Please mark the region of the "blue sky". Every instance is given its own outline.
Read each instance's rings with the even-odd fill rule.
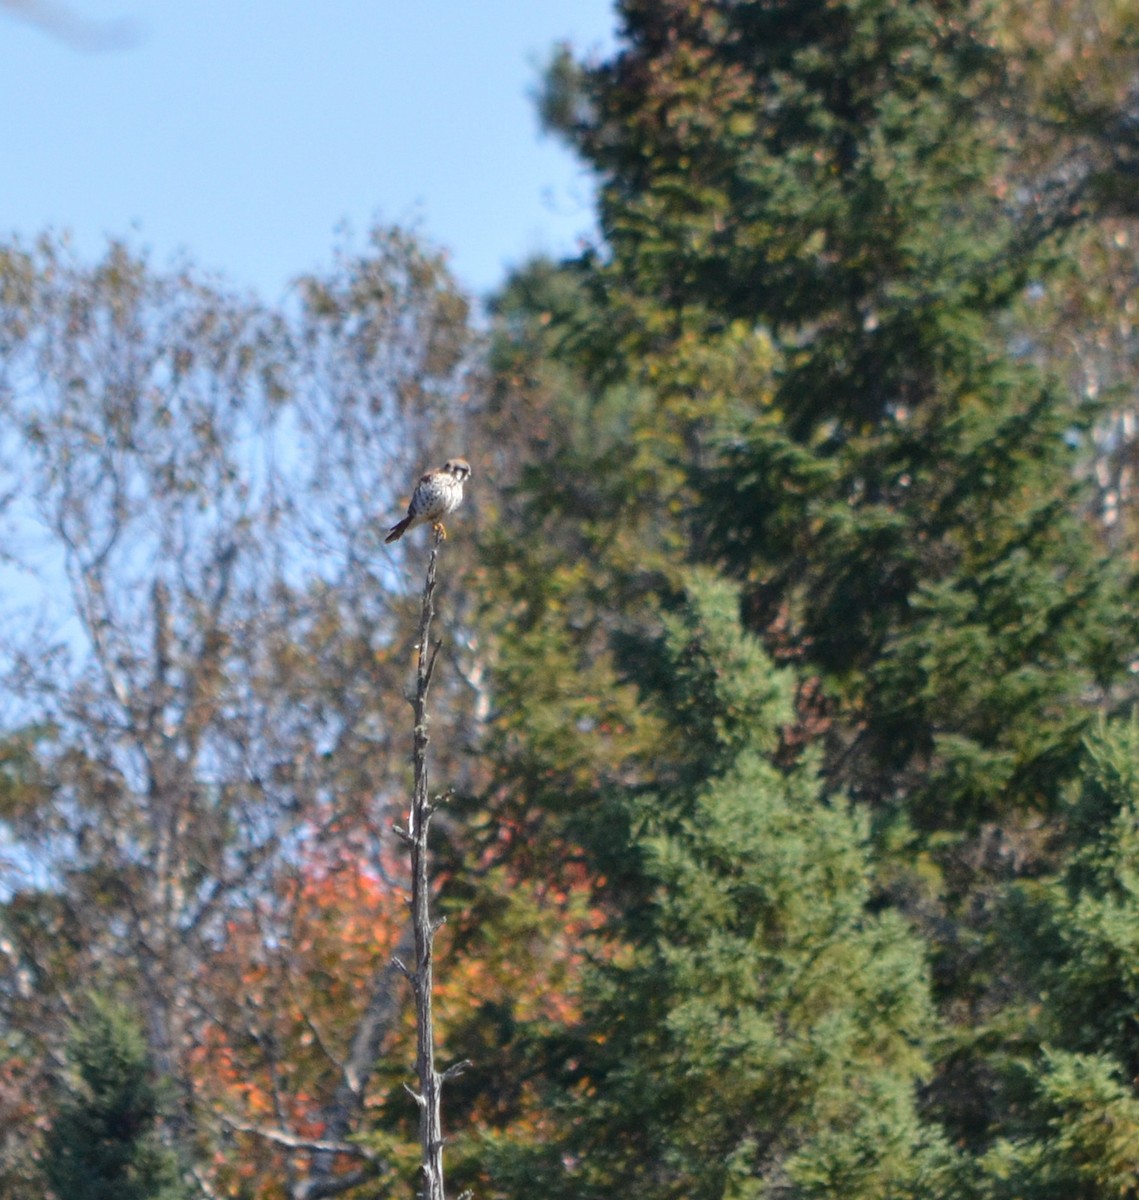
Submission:
[[[374,220],[410,225],[448,253],[459,280],[480,294],[497,285],[508,266],[537,251],[566,253],[592,228],[591,181],[560,143],[540,133],[530,95],[552,44],[567,39],[581,51],[613,48],[611,0],[147,0],[52,0],[57,7],[89,22],[126,21],[135,36],[114,48],[87,51],[0,7],[0,237],[68,230],[83,256],[97,255],[107,236],[124,236],[164,265],[180,253],[269,300],[279,299],[291,278],[329,262],[342,222],[360,236]]]

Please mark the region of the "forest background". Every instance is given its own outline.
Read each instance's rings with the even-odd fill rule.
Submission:
[[[575,259],[530,261],[502,283],[483,322],[436,250],[405,229],[379,227],[277,307],[251,300],[191,266],[163,271],[122,242],[89,262],[52,235],[0,247],[0,483],[7,567],[58,581],[52,612],[3,611],[0,647],[8,721],[0,764],[0,1195],[121,1196],[356,1197],[411,1194],[417,1165],[408,989],[392,957],[407,957],[406,867],[392,829],[406,807],[420,534],[386,552],[381,539],[417,470],[461,449],[475,473],[440,560],[442,650],[433,699],[434,778],[451,796],[436,818],[441,1060],[473,1062],[443,1096],[451,1184],[487,1197],[1123,1197],[1139,1195],[1139,776],[1134,393],[1139,217],[1139,19],[1114,0],[623,0],[614,52],[592,59],[554,51],[539,100],[542,116],[595,174],[599,238]]]

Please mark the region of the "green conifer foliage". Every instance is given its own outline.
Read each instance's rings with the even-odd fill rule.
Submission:
[[[1012,929],[1023,960],[1027,1002],[1020,1030],[1002,1076],[1003,1103],[995,1108],[992,1144],[980,1160],[985,1186],[994,1196],[1032,1200],[1134,1195],[1139,1161],[1139,1101],[1134,1086],[1139,1073],[1139,1034],[1135,1015],[1139,1008],[1139,724],[1131,720],[1104,726],[1089,741],[1077,793],[1066,814],[1072,852],[1063,871],[1054,879],[1020,885],[1014,896]]]
[[[519,541],[553,558],[554,570],[520,572],[518,630],[499,663],[515,701],[500,789],[526,814],[556,812],[603,881],[611,958],[591,974],[583,1021],[546,1060],[562,1132],[544,1151],[503,1156],[495,1177],[506,1191],[591,1196],[1067,1196],[1125,1194],[1136,1064],[1123,1049],[1132,1015],[1130,903],[1097,911],[1086,879],[1072,909],[1073,874],[1033,908],[1050,946],[1014,957],[998,915],[1016,878],[1056,868],[1055,824],[1085,760],[1082,738],[1104,710],[1130,703],[1136,627],[1134,563],[1098,538],[1081,478],[1096,413],[1045,370],[1022,304],[1067,254],[1062,230],[1078,212],[1036,203],[1016,141],[1023,76],[987,5],[952,0],[621,0],[621,48],[603,63],[553,62],[544,113],[599,174],[604,248],[564,271],[578,304],[571,316],[543,299],[534,361],[561,372],[550,406],[576,434],[515,493],[545,504]],[[930,1020],[922,958],[889,904],[898,901],[924,933],[947,1026],[920,1123],[911,1106]],[[695,559],[734,579],[739,594],[684,573]],[[881,855],[873,885],[863,842],[869,813]],[[572,707],[577,678],[593,707]]]
[[[542,1186],[561,1195],[711,1198],[762,1195],[881,1197],[910,1178],[921,1155],[913,1092],[924,1068],[923,1041],[933,1027],[920,945],[895,915],[870,913],[865,822],[843,802],[821,800],[818,777],[809,765],[783,771],[774,761],[783,727],[791,720],[791,680],[739,626],[737,589],[713,578],[694,578],[681,611],[666,618],[663,639],[644,659],[655,664],[645,695],[685,754],[668,785],[614,799],[634,837],[624,852],[640,869],[639,903],[627,903],[607,932],[614,944],[588,979],[572,1097],[565,1103],[562,1139],[549,1146]],[[518,1174],[533,1186],[541,1165],[531,1159]]]
[[[47,1181],[58,1200],[180,1200],[188,1194],[181,1183],[175,1154],[162,1145],[157,1130],[159,1099],[143,1037],[135,1022],[123,1009],[106,1001],[93,1001],[84,1022],[76,1029],[70,1044],[70,1064],[75,1075],[71,1086],[61,1099],[46,1145],[43,1167]]]
[[[602,227],[613,258],[597,274],[646,309],[700,316],[709,331],[745,321],[768,332],[778,353],[774,387],[742,394],[724,421],[720,455],[688,460],[699,549],[746,583],[749,619],[780,648],[824,676],[835,780],[872,803],[901,802],[922,826],[961,828],[1023,803],[1049,805],[1075,761],[1089,706],[1124,676],[1135,627],[1129,577],[1090,537],[1074,476],[1090,415],[1008,343],[1008,308],[1059,250],[1046,221],[1004,185],[1013,140],[998,116],[1014,105],[1008,68],[981,7],[963,0],[747,0],[741,3],[630,0],[621,5],[623,49],[609,61],[582,68],[562,57],[552,69],[545,113],[600,173]]]

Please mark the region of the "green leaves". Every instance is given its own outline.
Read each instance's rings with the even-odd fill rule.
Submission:
[[[83,1023],[76,1028],[68,1051],[75,1078],[60,1102],[45,1148],[44,1173],[56,1196],[69,1200],[176,1200],[188,1194],[181,1183],[176,1157],[160,1142],[158,1130],[159,1099],[142,1033],[124,1010],[105,1000],[93,1000]]]
[[[634,1187],[645,1197],[761,1195],[759,1180],[780,1178],[798,1195],[877,1196],[907,1176],[916,1128],[911,1088],[926,1066],[921,1045],[931,1023],[923,962],[917,942],[894,916],[870,914],[865,822],[837,798],[824,802],[812,767],[779,768],[773,759],[789,709],[790,675],[774,669],[756,640],[740,628],[736,590],[708,576],[690,577],[682,606],[664,619],[660,672],[646,695],[683,743],[686,762],[670,786],[626,801],[642,876],[643,906],[613,921],[607,936],[631,945],[587,978],[585,1090],[570,1110],[566,1150],[583,1167],[566,1178],[575,1195],[604,1195]]]
[[[1095,345],[1119,346],[1114,378],[1127,379],[1128,289],[1121,282],[1098,322],[1085,315],[1100,274],[1057,236],[1081,214],[1083,164],[1041,144],[1045,108],[1024,110],[1033,94],[1102,90],[1089,40],[1123,47],[1126,19],[1112,8],[1097,25],[1059,2],[1064,38],[1049,48],[1061,76],[1046,80],[1046,18],[1020,4],[804,0],[751,3],[622,2],[620,48],[605,62],[556,60],[543,113],[598,174],[604,247],[531,288],[529,339],[510,328],[548,436],[518,494],[541,502],[542,527],[519,525],[528,560],[553,570],[518,572],[536,620],[503,644],[519,796],[566,817],[610,916],[574,1051],[576,1094],[557,1103],[568,1169],[549,1159],[547,1181],[577,1195],[1088,1195],[1126,1170],[1083,1123],[1098,1105],[1126,1130],[1133,1013],[1133,902],[1127,820],[1115,816],[1125,751],[1095,776],[1082,740],[1109,703],[1128,704],[1137,623],[1134,565],[1090,519]],[[922,932],[949,1027],[923,1122],[910,1101],[933,1020],[923,957],[892,903]],[[1122,421],[1108,438],[1116,474],[1098,473],[1118,505],[1129,471]],[[1082,315],[1077,348],[1057,350],[1068,313]],[[1072,166],[1056,189],[1032,165]],[[1075,847],[1062,882],[1039,882]]]

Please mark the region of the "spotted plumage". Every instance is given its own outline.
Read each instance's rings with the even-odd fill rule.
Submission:
[[[391,528],[385,539],[386,543],[395,542],[405,533],[418,525],[429,522],[446,537],[446,532],[441,519],[458,508],[463,499],[463,484],[471,473],[470,465],[464,459],[456,458],[447,461],[443,466],[427,472],[418,481],[413,491],[406,516]]]

